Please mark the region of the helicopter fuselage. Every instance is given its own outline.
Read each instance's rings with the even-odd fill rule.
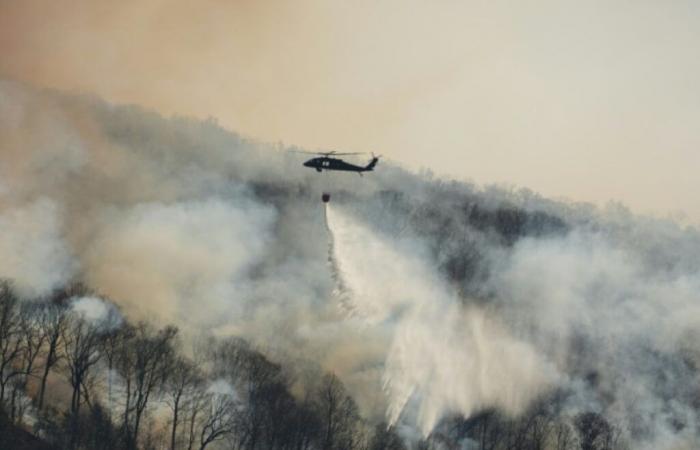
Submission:
[[[360,166],[349,163],[337,158],[325,157],[315,157],[303,163],[304,166],[314,168],[319,172],[325,170],[348,171],[362,173],[360,172],[372,171],[378,159],[374,157],[367,166]]]

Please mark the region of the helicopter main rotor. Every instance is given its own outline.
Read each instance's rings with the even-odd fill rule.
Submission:
[[[307,154],[318,155],[326,157],[334,156],[355,155],[367,154],[364,152],[339,152],[335,151],[323,152],[316,152],[304,151],[290,150],[291,152],[298,153]]]

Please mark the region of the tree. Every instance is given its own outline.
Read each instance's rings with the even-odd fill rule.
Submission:
[[[179,356],[174,359],[165,388],[167,397],[167,402],[172,411],[171,427],[170,434],[170,450],[176,450],[177,430],[181,420],[182,410],[186,407],[189,402],[193,401],[200,387],[203,383],[203,377],[199,370],[188,360],[183,357]]]
[[[316,448],[316,443],[320,440],[322,427],[319,415],[315,408],[310,404],[305,402],[296,406],[294,410],[290,412],[290,419],[287,421],[289,430],[287,434],[289,446],[288,448],[296,450],[307,450],[311,448]]]
[[[369,450],[405,450],[406,448],[401,438],[396,433],[392,427],[388,427],[386,423],[382,422],[375,426],[374,433],[370,442]]]
[[[575,431],[572,425],[568,420],[558,421],[554,426],[554,450],[569,450],[573,447],[576,442],[575,437]]]
[[[83,388],[92,368],[98,363],[101,357],[100,349],[102,334],[99,327],[80,316],[72,313],[67,324],[63,331],[62,338],[64,342],[63,349],[69,383],[72,388],[71,407],[71,414],[75,416],[79,413]]]
[[[201,418],[206,413],[210,398],[209,394],[205,391],[204,382],[196,386],[189,401],[185,405],[184,411],[187,428],[187,450],[193,450],[194,448],[196,436],[196,430]]]
[[[257,401],[262,412],[262,436],[261,443],[263,448],[276,449],[282,449],[294,439],[294,433],[293,426],[302,426],[305,425],[294,420],[297,412],[297,404],[294,398],[289,391],[288,387],[282,380],[277,382],[269,383],[261,387],[257,397]]]
[[[264,392],[268,385],[285,382],[280,366],[268,360],[265,356],[251,348],[249,344],[241,339],[234,338],[223,341],[214,351],[214,375],[227,380],[231,386],[235,387],[241,398],[243,406],[239,414],[239,420],[237,430],[238,447],[249,449],[257,449],[264,436],[265,427],[269,425],[270,420],[263,403]]]
[[[520,448],[530,450],[545,450],[553,427],[553,419],[549,412],[545,401],[540,400],[534,403],[527,413],[520,418],[514,426],[520,430],[518,438]]]
[[[111,421],[113,418],[113,374],[118,357],[122,354],[122,351],[125,347],[126,343],[132,336],[133,332],[133,328],[127,325],[123,325],[106,330],[101,341],[102,345],[101,351],[107,364],[107,369],[108,385],[107,390],[108,414]]]
[[[359,416],[355,402],[347,393],[342,383],[335,374],[327,374],[323,378],[316,394],[316,404],[320,415],[322,426],[322,448],[330,450],[339,449],[349,449],[353,447],[354,434],[359,420]]]
[[[62,334],[63,346],[63,355],[67,379],[72,389],[71,403],[69,419],[70,423],[69,432],[70,432],[69,447],[75,449],[82,434],[81,420],[79,415],[82,402],[82,395],[87,380],[93,367],[97,364],[101,357],[100,348],[101,333],[98,327],[78,314],[71,313]]]
[[[67,299],[70,294],[70,291],[60,291],[51,299],[45,303],[40,313],[39,322],[42,332],[46,337],[46,354],[40,386],[38,402],[38,410],[43,409],[47,382],[51,369],[59,363],[62,357],[61,347],[63,343],[62,339],[68,324],[68,314]]]
[[[210,404],[206,415],[203,421],[200,436],[200,445],[199,450],[204,450],[209,444],[223,439],[235,430],[235,420],[237,412],[237,405],[233,398],[227,394],[213,394],[209,396],[210,400]]]
[[[593,412],[585,412],[576,416],[574,423],[578,431],[581,450],[612,450],[616,436],[616,431],[612,425],[600,414]]]
[[[118,359],[117,368],[125,384],[125,392],[124,429],[126,433],[128,448],[136,449],[142,420],[152,395],[158,390],[163,388],[172,364],[174,351],[172,346],[172,342],[177,334],[177,329],[169,326],[161,330],[155,331],[145,323],[139,323],[125,342]]]
[[[24,409],[28,404],[25,396],[30,378],[37,377],[38,368],[35,362],[44,349],[47,337],[40,323],[42,304],[40,303],[28,302],[21,305],[18,319],[20,328],[19,338],[22,346],[21,357],[19,363],[20,373],[13,381],[13,386],[10,411],[11,420],[17,422],[21,422],[24,414]]]
[[[20,362],[22,355],[22,332],[19,317],[19,313],[18,298],[15,294],[9,282],[3,280],[0,284],[0,406],[4,403],[6,390],[11,381],[22,373]]]

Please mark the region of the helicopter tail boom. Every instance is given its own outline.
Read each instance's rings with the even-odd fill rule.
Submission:
[[[379,159],[378,157],[373,157],[372,159],[367,166],[365,166],[364,170],[368,171],[372,171],[376,165]]]

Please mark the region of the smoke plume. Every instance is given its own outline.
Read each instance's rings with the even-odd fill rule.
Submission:
[[[516,418],[535,401],[557,394],[551,408],[565,418],[592,410],[618,426],[636,448],[682,448],[698,441],[700,338],[700,233],[668,221],[639,217],[614,204],[602,210],[544,199],[531,192],[479,187],[408,173],[385,161],[369,176],[308,172],[290,148],[253,142],[219,127],[214,120],[202,121],[179,117],[166,118],[134,106],[115,106],[94,98],[41,91],[14,82],[0,81],[0,277],[11,279],[25,300],[43,296],[72,281],[82,281],[98,294],[115,302],[128,318],[173,322],[189,334],[239,335],[302,372],[302,365],[316,365],[339,375],[369,420],[385,420],[427,436],[450,416],[470,417],[494,409]],[[74,301],[74,308],[93,318],[106,312],[97,299],[85,298]],[[325,211],[319,197],[322,190],[332,190],[333,202]]]

